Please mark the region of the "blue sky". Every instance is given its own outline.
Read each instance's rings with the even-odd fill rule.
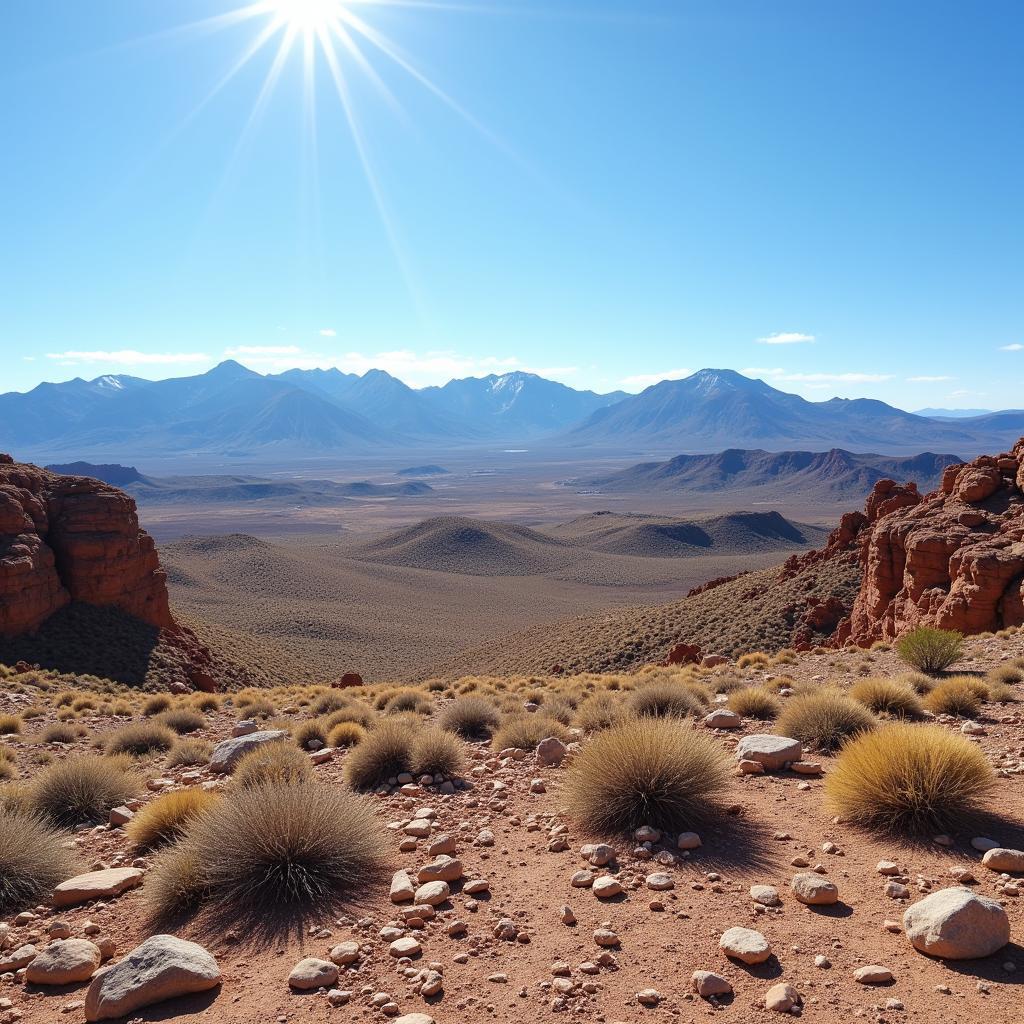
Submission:
[[[514,0],[343,4],[352,49],[331,36],[357,128],[352,130],[322,48],[306,46],[300,21],[285,22],[285,7],[184,27],[245,6],[247,0],[35,0],[8,9],[0,45],[0,352],[0,391],[113,371],[158,378],[200,372],[229,354],[262,371],[294,366],[383,367],[415,385],[512,368],[533,369],[579,387],[638,389],[658,378],[709,365],[742,369],[811,398],[869,395],[903,406],[1020,406],[1024,367],[1024,62],[1024,8],[1018,3],[665,0]],[[224,77],[276,18],[282,25],[232,77]],[[294,44],[269,82],[289,24]]]

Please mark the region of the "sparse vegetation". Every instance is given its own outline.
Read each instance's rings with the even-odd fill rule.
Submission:
[[[8,808],[0,804],[0,916],[27,909],[50,895],[52,888],[72,874],[72,858],[65,846],[67,836],[59,832],[39,816]]]
[[[408,724],[400,720],[383,720],[347,756],[345,767],[345,777],[353,789],[364,791],[375,788],[393,777],[410,770],[413,739],[415,734]]]
[[[20,733],[22,729],[22,720],[20,716],[12,714],[0,714],[0,735],[15,735]]]
[[[448,778],[458,775],[464,763],[464,756],[462,743],[457,736],[438,728],[425,728],[416,735],[411,747],[410,756],[410,769],[415,776],[428,775],[441,775]]]
[[[363,726],[351,721],[343,721],[334,726],[330,731],[328,735],[327,745],[336,748],[344,748],[356,746],[366,737],[367,733]]]
[[[156,721],[180,735],[191,733],[203,728],[206,724],[206,720],[200,712],[186,707],[176,707],[163,712],[157,716]]]
[[[169,709],[172,703],[170,697],[165,694],[158,694],[147,699],[143,705],[142,712],[146,717],[150,717],[155,716]]]
[[[723,751],[713,738],[676,719],[637,718],[602,731],[588,741],[569,767],[564,790],[570,813],[587,828],[602,834],[629,833],[644,823],[663,830],[676,830],[697,821],[711,810],[709,802],[727,785],[728,769]]]
[[[208,763],[213,750],[210,744],[204,741],[195,739],[184,739],[176,742],[169,752],[167,758],[167,767],[204,765]]]
[[[222,799],[220,794],[192,788],[163,794],[141,809],[126,826],[126,833],[131,842],[140,848],[147,849],[175,841],[183,837],[193,822],[201,815],[206,813]]]
[[[926,833],[962,826],[966,817],[979,810],[994,784],[994,774],[983,752],[968,740],[936,725],[893,724],[855,738],[845,746],[825,782],[826,795],[833,809],[845,819],[866,826],[891,832]]]
[[[776,733],[798,739],[807,747],[827,752],[838,750],[850,737],[873,728],[877,719],[863,706],[831,686],[820,690],[801,693],[791,698],[775,724]]]
[[[637,716],[662,718],[667,717],[680,718],[700,716],[704,711],[704,706],[691,690],[677,683],[664,682],[647,685],[632,692],[628,699],[628,709]]]
[[[576,721],[579,727],[588,732],[594,732],[609,728],[623,718],[624,712],[622,702],[610,693],[597,693],[581,704],[577,712]]]
[[[899,639],[896,645],[897,653],[902,660],[916,670],[930,674],[935,674],[944,670],[954,663],[962,656],[964,636],[959,632],[936,629],[931,627],[921,626],[907,633]]]
[[[327,744],[328,735],[325,722],[320,719],[313,719],[302,722],[292,729],[292,736],[297,745],[304,750],[319,749]]]
[[[569,735],[568,730],[558,721],[547,716],[542,712],[509,715],[503,719],[501,725],[492,737],[492,748],[497,751],[515,748],[532,751],[542,739],[553,736],[563,741],[567,740]]]

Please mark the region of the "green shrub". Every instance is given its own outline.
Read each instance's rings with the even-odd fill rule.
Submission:
[[[963,635],[959,632],[942,630],[921,626],[907,633],[897,641],[896,650],[901,659],[913,668],[929,674],[938,673],[953,664],[961,657],[963,649]]]

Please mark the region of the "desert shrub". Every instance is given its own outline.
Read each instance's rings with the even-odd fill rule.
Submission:
[[[89,755],[57,761],[45,769],[31,786],[30,801],[32,808],[58,826],[74,827],[81,824],[105,821],[110,810],[134,797],[139,788],[139,779],[130,772],[126,759]]]
[[[313,719],[302,722],[293,728],[292,736],[298,746],[305,750],[315,749],[311,744],[319,743],[320,747],[327,745],[327,729],[323,720]]]
[[[157,716],[156,721],[180,735],[196,731],[206,726],[206,721],[202,714],[196,710],[183,707],[169,709]]]
[[[577,713],[576,722],[578,726],[588,732],[594,732],[606,729],[620,721],[623,716],[623,709],[621,701],[610,693],[597,693],[582,703]]]
[[[76,727],[63,723],[56,723],[47,727],[42,733],[40,738],[43,742],[50,743],[60,743],[67,744],[74,743],[79,737],[80,733]]]
[[[982,699],[976,687],[972,686],[964,677],[958,677],[938,683],[924,699],[924,706],[935,715],[941,714],[972,718],[976,717],[980,712]]]
[[[72,709],[79,713],[90,710],[95,710],[96,706],[96,702],[93,698],[85,696],[79,696],[72,703]]]
[[[568,730],[558,720],[546,716],[543,712],[514,714],[504,718],[500,726],[492,736],[492,748],[497,751],[513,748],[533,750],[541,740],[553,736],[563,741],[569,740]]]
[[[167,754],[167,767],[204,765],[209,762],[212,752],[212,746],[203,740],[193,739],[178,740]]]
[[[154,869],[145,887],[150,909],[159,920],[204,905],[214,911],[245,915],[257,923],[267,924],[267,915],[302,912],[324,915],[337,911],[344,899],[379,880],[386,866],[382,855],[388,844],[372,809],[360,798],[341,787],[308,783],[291,785],[265,785],[239,791],[195,819],[186,836]]]
[[[55,707],[70,707],[79,695],[73,691],[62,691],[55,696],[53,702]]]
[[[370,708],[364,704],[354,702],[349,706],[338,709],[330,713],[323,719],[325,727],[329,730],[341,722],[352,722],[360,725],[365,729],[370,728],[373,724],[375,717]]]
[[[19,734],[22,729],[22,720],[20,716],[12,714],[0,714],[0,735],[12,735]]]
[[[33,705],[22,710],[21,717],[26,721],[41,717],[45,714],[45,710],[41,707]]]
[[[645,824],[664,830],[676,830],[700,819],[709,809],[709,801],[729,784],[726,757],[714,738],[697,731],[691,724],[674,719],[635,718],[601,732],[589,740],[568,768],[565,792],[570,814],[596,833],[627,833]]]
[[[854,684],[850,691],[850,697],[862,704],[874,713],[912,719],[920,718],[923,713],[923,707],[915,692],[907,685],[895,679],[879,678],[869,678]]]
[[[461,771],[464,763],[464,754],[462,742],[455,734],[433,727],[421,730],[414,739],[410,753],[410,769],[414,775],[441,775],[447,777],[457,776]]]
[[[8,782],[0,786],[0,812],[6,811],[12,814],[31,815],[38,814],[32,803],[30,786],[22,782]]]
[[[147,699],[143,705],[141,713],[147,717],[151,717],[161,713],[169,709],[172,703],[171,698],[165,694],[158,694]]]
[[[876,723],[874,716],[861,704],[851,699],[838,690],[830,687],[816,691],[798,694],[791,698],[775,724],[776,734],[797,738],[806,746],[828,752],[835,751],[853,735],[872,729]]]
[[[320,717],[345,708],[354,703],[340,692],[328,691],[316,697],[310,708],[313,715]]]
[[[234,768],[233,779],[237,787],[247,789],[267,784],[296,784],[305,782],[312,777],[312,767],[307,755],[284,740],[259,745],[241,757]]]
[[[406,712],[411,712],[423,715],[429,715],[433,709],[433,704],[422,692],[412,689],[396,691],[385,703],[383,709],[384,713],[390,715]]]
[[[924,673],[914,671],[901,674],[900,676],[896,677],[896,681],[909,687],[915,691],[919,696],[923,696],[930,692],[936,684],[936,680]]]
[[[1018,692],[1012,685],[998,681],[993,681],[987,685],[989,690],[988,699],[991,701],[1003,704],[1016,702],[1022,698]]]
[[[627,699],[627,707],[633,714],[643,717],[669,717],[679,718],[702,715],[705,706],[688,688],[676,683],[653,683],[633,691]]]
[[[0,915],[16,912],[34,905],[50,895],[54,887],[72,874],[74,862],[64,845],[68,837],[56,830],[40,816],[0,807]]]
[[[366,731],[358,722],[346,721],[337,723],[328,734],[327,744],[329,747],[342,748],[357,746],[366,736]]]
[[[709,688],[701,683],[690,680],[682,682],[682,685],[705,709],[709,707],[713,698],[713,693]]]
[[[141,809],[128,824],[125,830],[128,837],[136,846],[146,849],[176,841],[184,836],[191,825],[200,815],[206,813],[223,797],[219,794],[199,789],[187,789],[163,794]]]
[[[1024,671],[1012,663],[1008,663],[996,667],[990,670],[986,675],[986,681],[993,682],[997,682],[1009,685],[1015,684],[1024,680]]]
[[[365,737],[347,756],[345,766],[345,776],[349,784],[356,790],[368,790],[379,786],[390,778],[411,770],[412,748],[416,732],[404,719],[384,720]]]
[[[467,739],[488,739],[500,724],[501,716],[493,702],[483,697],[475,696],[459,696],[441,712],[438,721],[440,727],[448,732],[457,734]]]
[[[778,714],[780,706],[776,697],[763,687],[754,686],[736,690],[729,694],[727,705],[731,710],[743,717],[764,720],[774,719]]]
[[[176,742],[176,735],[172,730],[157,722],[132,724],[116,731],[106,738],[104,748],[107,754],[126,754],[137,757],[144,756],[156,752],[169,750]]]
[[[935,629],[930,627],[921,626],[907,633],[899,639],[896,645],[897,653],[902,660],[913,668],[925,673],[934,674],[946,669],[961,657],[963,649],[963,635],[959,632]]]
[[[853,739],[844,747],[825,782],[826,796],[834,811],[845,820],[891,832],[932,832],[963,825],[965,816],[978,811],[994,784],[994,774],[983,752],[968,740],[937,725],[892,724]]]

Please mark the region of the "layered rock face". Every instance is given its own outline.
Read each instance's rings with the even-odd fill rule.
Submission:
[[[165,574],[160,567],[153,539],[139,527],[134,500],[116,488],[87,477],[58,475],[34,466],[15,463],[9,455],[0,455],[0,635],[15,636],[35,629],[71,601],[114,607],[160,629],[176,627],[169,608]]]
[[[939,490],[922,497],[912,485],[903,488],[890,481],[879,481],[868,500],[863,522],[857,533],[864,578],[850,617],[839,625],[835,641],[866,645],[876,640],[893,638],[920,624],[971,633],[1024,624],[1024,437],[1007,454],[981,457],[970,463],[947,467]]]

